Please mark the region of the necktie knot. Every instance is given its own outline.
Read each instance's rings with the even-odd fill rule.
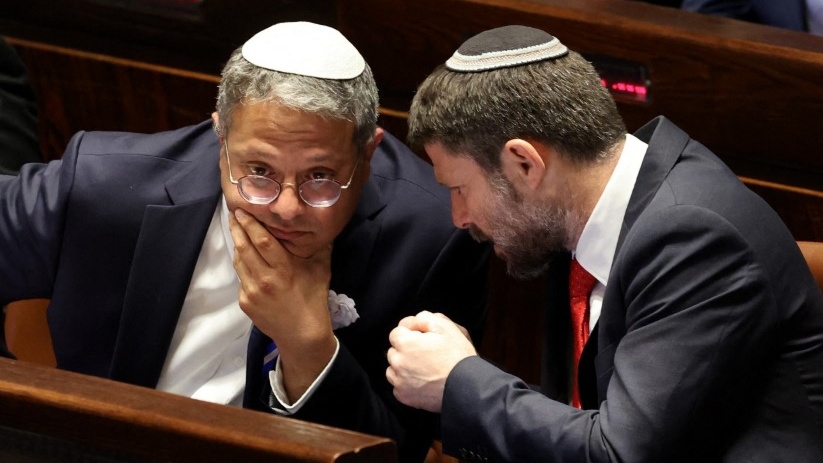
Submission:
[[[569,281],[569,288],[570,298],[574,299],[582,297],[588,298],[597,281],[596,278],[583,268],[575,258],[571,262]]]

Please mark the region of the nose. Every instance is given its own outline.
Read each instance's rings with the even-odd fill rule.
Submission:
[[[282,183],[280,193],[276,199],[270,205],[270,211],[279,216],[282,220],[286,221],[291,220],[302,214],[306,205],[299,196],[296,185],[292,183]]]
[[[467,229],[471,225],[471,221],[469,217],[468,209],[462,196],[458,195],[453,192],[451,196],[452,208],[452,219],[455,226],[461,229]]]

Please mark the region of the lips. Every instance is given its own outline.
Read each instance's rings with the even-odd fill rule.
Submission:
[[[271,227],[267,227],[269,231],[276,239],[286,241],[293,241],[308,234],[308,232],[300,231],[296,231],[284,230]]]

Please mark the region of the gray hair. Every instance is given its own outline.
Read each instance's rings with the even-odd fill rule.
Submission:
[[[275,71],[253,65],[242,56],[241,48],[237,48],[233,53],[223,69],[217,99],[216,110],[219,116],[219,125],[214,128],[217,133],[227,135],[232,123],[233,112],[239,105],[269,102],[300,111],[319,115],[326,118],[349,121],[355,124],[354,140],[361,152],[372,140],[377,126],[378,104],[378,94],[376,85],[368,64],[362,74],[354,79],[342,80],[323,79]]]
[[[440,65],[419,87],[411,105],[408,140],[417,149],[428,143],[438,142],[452,153],[470,157],[489,173],[500,171],[500,152],[507,141],[516,138],[539,141],[553,147],[563,156],[577,163],[594,162],[607,156],[609,151],[625,136],[626,130],[612,97],[604,87],[594,67],[577,53],[570,51],[565,57],[530,64],[475,73],[453,72]]]

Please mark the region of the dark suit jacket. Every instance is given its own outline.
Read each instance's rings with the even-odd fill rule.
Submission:
[[[584,411],[566,405],[568,298],[567,292],[568,254],[552,264],[552,303],[547,316],[546,389],[558,402],[528,388],[525,384],[474,356],[457,364],[447,380],[442,416],[444,451],[473,461],[552,462],[819,462],[823,460],[823,299],[791,235],[767,204],[746,188],[718,158],[662,117],[645,126],[636,135],[649,144],[625,217],[598,322],[582,356],[580,378]]]
[[[806,5],[804,0],[683,0],[681,8],[685,10],[721,16],[800,31],[807,31],[806,16]]]
[[[60,161],[26,166],[17,178],[0,176],[0,303],[26,298],[52,298],[48,316],[59,367],[147,387],[156,385],[203,240],[220,195],[217,140],[208,121],[195,126],[153,135],[96,132],[80,133],[73,138]],[[372,172],[352,219],[333,245],[331,289],[354,298],[361,319],[337,333],[342,348],[327,379],[296,416],[309,420],[397,439],[403,459],[422,461],[433,431],[433,416],[399,405],[385,377],[388,334],[401,318],[423,309],[442,310],[469,326],[477,325],[486,304],[485,282],[488,250],[451,225],[448,191],[434,181],[431,167],[388,134],[371,161]],[[249,371],[246,404],[260,409],[262,355],[258,344],[250,343]]]

